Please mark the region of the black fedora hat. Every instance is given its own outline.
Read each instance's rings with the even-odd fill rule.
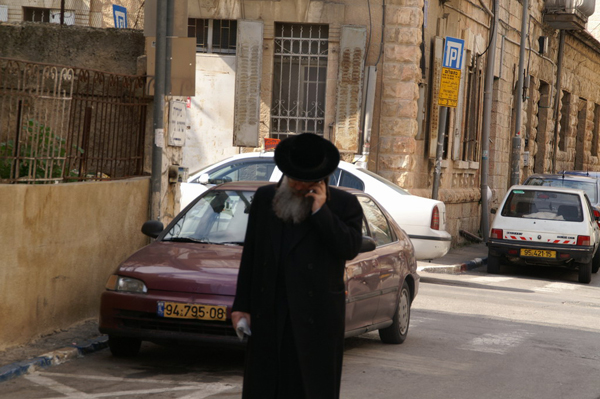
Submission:
[[[304,133],[286,138],[277,145],[274,156],[276,164],[283,174],[295,180],[311,182],[323,180],[335,171],[341,158],[338,150],[333,143],[315,134],[309,133]]]

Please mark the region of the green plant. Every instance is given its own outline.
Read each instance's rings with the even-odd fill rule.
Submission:
[[[67,151],[66,140],[59,136],[53,133],[51,128],[34,120],[29,120],[22,126],[22,135],[26,138],[19,144],[16,165],[18,172],[18,177],[30,176],[36,179],[49,178],[59,178],[63,177],[62,171],[64,167],[65,158]],[[8,140],[5,142],[0,143],[0,179],[11,179],[11,164],[15,163],[12,157],[15,152],[15,144],[14,140]],[[80,153],[84,152],[82,148],[74,145],[73,148]],[[71,171],[67,176],[77,176],[77,172]],[[34,167],[32,174],[29,170]]]

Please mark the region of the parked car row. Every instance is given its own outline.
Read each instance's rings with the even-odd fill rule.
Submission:
[[[201,342],[232,344],[240,343],[232,327],[231,308],[235,295],[238,270],[248,217],[248,210],[256,190],[267,182],[238,181],[211,187],[194,200],[164,229],[161,222],[151,221],[144,223],[142,231],[155,240],[123,262],[108,280],[101,301],[99,330],[109,336],[109,347],[114,356],[131,356],[138,353],[142,341],[191,344]],[[407,337],[410,321],[410,306],[418,292],[420,278],[418,274],[413,245],[406,234],[382,205],[373,196],[359,190],[343,188],[357,197],[364,211],[362,253],[345,265],[346,307],[346,337],[377,330],[383,343],[401,344]]]
[[[597,273],[600,267],[600,212],[598,208],[600,183],[596,178],[565,174],[554,175],[533,175],[526,179],[523,185],[511,186],[500,205],[493,221],[488,244],[488,260],[487,269],[489,273],[500,273],[502,264],[552,266],[566,267],[578,271],[578,280],[582,283],[589,283],[593,273]]]
[[[415,255],[418,260],[427,260],[442,257],[450,250],[451,236],[446,230],[446,210],[444,202],[413,195],[386,179],[368,170],[347,162],[341,161],[337,169],[330,178],[329,185],[356,189],[366,192],[378,200],[410,238],[415,248]],[[230,182],[251,180],[277,182],[282,176],[274,161],[273,152],[255,152],[236,155],[207,167],[193,174],[186,183],[181,183],[181,205],[182,209],[199,195],[214,185]]]

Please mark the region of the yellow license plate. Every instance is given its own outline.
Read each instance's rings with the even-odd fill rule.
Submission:
[[[190,304],[174,302],[158,302],[157,314],[161,317],[175,318],[192,319],[209,320],[226,321],[226,306],[218,306],[195,304]]]
[[[547,250],[543,250],[529,249],[521,248],[520,251],[520,255],[523,256],[530,257],[551,258],[556,258],[556,251]]]

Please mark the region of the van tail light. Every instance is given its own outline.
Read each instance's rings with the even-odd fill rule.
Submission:
[[[503,239],[503,230],[501,229],[492,229],[491,232],[490,238],[499,239]]]
[[[431,219],[431,226],[430,224],[431,229],[435,230],[439,230],[440,222],[440,218],[438,206],[436,206],[438,205],[434,206]]]
[[[590,236],[585,236],[581,235],[577,237],[577,245],[580,246],[589,246],[591,245],[591,241]]]

